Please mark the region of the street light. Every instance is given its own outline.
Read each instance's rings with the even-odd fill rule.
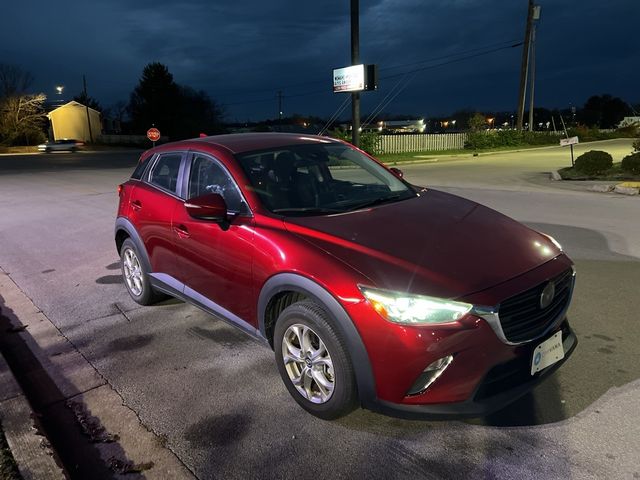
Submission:
[[[64,87],[63,85],[56,85],[55,88],[58,95],[61,95],[63,93]]]

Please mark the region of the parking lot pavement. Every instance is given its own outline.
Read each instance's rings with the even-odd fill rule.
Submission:
[[[336,422],[324,422],[306,414],[291,399],[278,376],[271,351],[236,330],[190,306],[172,299],[154,307],[139,307],[130,300],[120,280],[112,234],[116,202],[115,186],[129,175],[131,167],[80,168],[0,172],[0,245],[0,265],[25,295],[107,384],[80,393],[98,406],[103,389],[130,412],[108,430],[122,432],[122,439],[138,438],[135,432],[127,434],[127,427],[137,424],[198,478],[289,478],[310,473],[323,478],[399,478],[411,475],[420,478],[632,478],[639,475],[640,430],[635,409],[640,401],[640,362],[635,349],[640,333],[634,313],[640,310],[637,288],[640,269],[632,230],[627,231],[619,218],[589,218],[589,212],[598,212],[600,196],[556,193],[551,203],[549,192],[529,191],[524,194],[498,188],[445,188],[486,203],[557,237],[576,261],[578,284],[569,316],[581,343],[568,363],[535,391],[500,414],[470,422],[424,422],[397,420],[360,410]],[[437,174],[427,166],[407,176],[429,176],[432,184],[437,184]],[[620,216],[635,211],[629,198],[615,205]],[[92,414],[108,420],[108,408],[91,407]],[[60,365],[65,378],[73,378],[73,372]],[[144,476],[154,475],[153,467]]]

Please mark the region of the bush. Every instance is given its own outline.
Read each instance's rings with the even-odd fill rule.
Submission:
[[[640,175],[640,151],[638,152],[624,157],[621,163],[621,169],[626,172],[629,172],[633,174]]]
[[[603,173],[612,167],[613,163],[612,157],[609,153],[602,151],[592,150],[581,155],[576,159],[574,167],[579,172],[589,175],[595,175]]]
[[[360,148],[371,155],[377,155],[383,153],[380,146],[381,138],[377,132],[364,131],[360,133]],[[339,129],[332,132],[331,136],[351,143],[352,137],[350,132]]]
[[[486,131],[470,132],[465,143],[465,148],[476,150],[506,147],[512,147],[538,145],[550,145],[559,143],[559,136],[551,133],[535,131],[537,132],[510,130]]]
[[[635,140],[632,145],[634,150],[634,152],[640,152],[640,138],[639,138]]]

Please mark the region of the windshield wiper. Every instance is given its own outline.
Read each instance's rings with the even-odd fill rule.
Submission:
[[[388,196],[386,197],[382,197],[358,204],[349,207],[346,211],[352,211],[374,206],[389,202],[400,199],[400,194]]]

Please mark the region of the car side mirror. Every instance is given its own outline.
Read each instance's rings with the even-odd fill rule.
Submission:
[[[403,178],[403,173],[400,169],[395,167],[391,167],[390,170],[393,173],[398,177],[401,178]]]
[[[187,212],[190,216],[197,219],[206,220],[222,224],[226,223],[227,219],[227,209],[226,202],[220,194],[207,194],[187,200],[184,205]]]

